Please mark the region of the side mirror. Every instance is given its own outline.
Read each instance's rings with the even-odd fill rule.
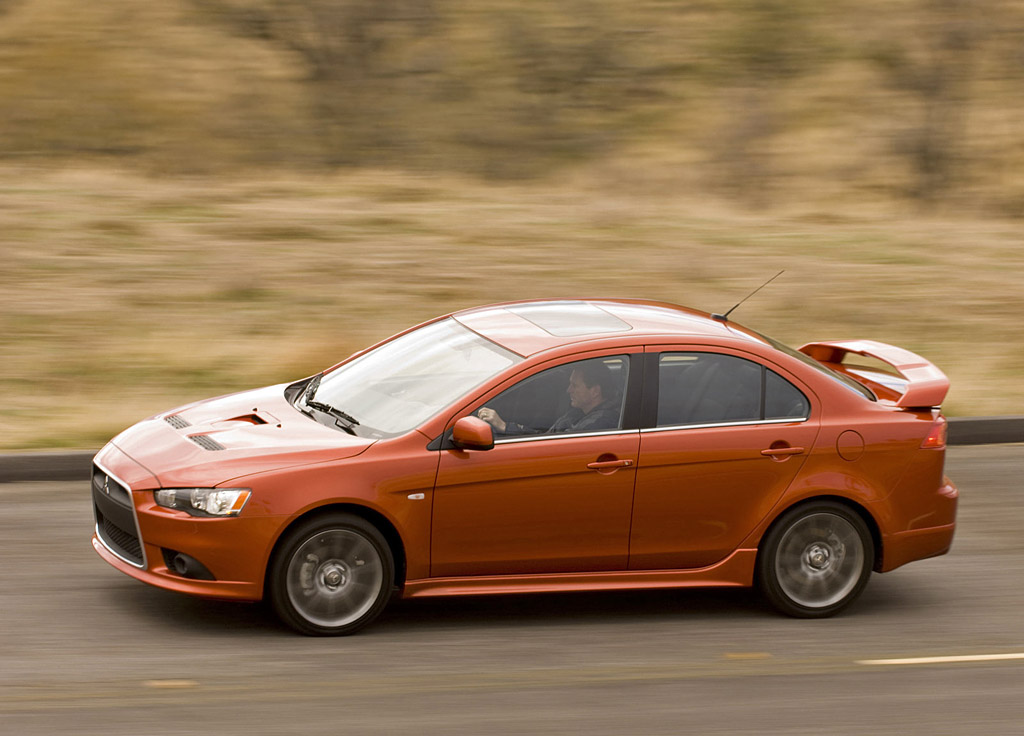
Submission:
[[[494,446],[493,431],[491,425],[477,417],[471,416],[459,418],[454,425],[452,435],[452,443],[458,448],[464,450],[491,450]]]

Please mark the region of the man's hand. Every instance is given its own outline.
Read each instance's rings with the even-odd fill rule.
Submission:
[[[478,417],[489,424],[500,432],[504,432],[506,428],[506,423],[495,410],[487,407],[482,407],[477,413]]]

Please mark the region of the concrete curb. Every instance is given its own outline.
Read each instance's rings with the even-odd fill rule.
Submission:
[[[28,481],[53,481],[86,480],[91,476],[91,460],[98,450],[82,450],[65,452],[0,453],[0,483]],[[1005,417],[967,417],[950,419],[948,443],[952,445],[973,445],[1024,442],[1024,416],[1009,416]]]

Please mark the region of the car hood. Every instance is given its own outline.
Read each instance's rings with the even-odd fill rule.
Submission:
[[[111,443],[152,474],[161,487],[215,486],[241,476],[287,467],[348,458],[363,452],[376,441],[357,437],[325,426],[300,413],[284,397],[285,384],[194,403],[144,420],[115,437]]]

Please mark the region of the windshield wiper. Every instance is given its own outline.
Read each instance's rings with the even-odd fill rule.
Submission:
[[[312,378],[304,390],[302,396],[303,401],[308,404],[308,402],[314,398],[324,374],[323,371]]]
[[[306,399],[305,404],[309,407],[327,414],[335,418],[337,426],[351,434],[356,434],[352,428],[360,424],[355,418],[345,412],[326,403],[310,399]],[[342,421],[346,423],[342,425]]]
[[[302,401],[307,407],[327,414],[335,418],[335,425],[353,435],[357,434],[351,428],[359,425],[359,421],[347,413],[324,402],[316,401],[315,396],[325,373],[321,372],[312,378],[302,394]]]

